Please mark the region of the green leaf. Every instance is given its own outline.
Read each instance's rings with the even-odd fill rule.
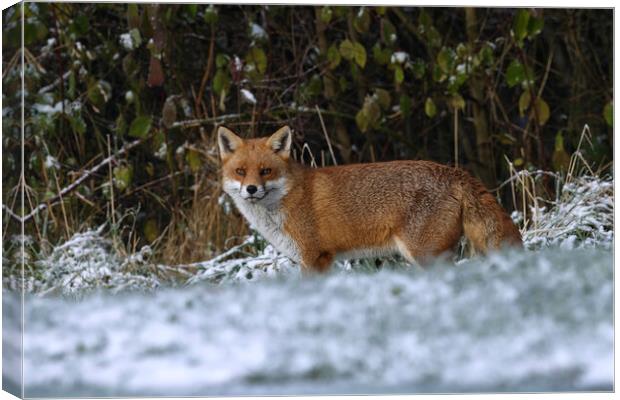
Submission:
[[[129,130],[129,135],[133,137],[144,138],[149,132],[151,128],[151,121],[152,123],[151,117],[147,116],[139,116],[134,119],[131,124]]]
[[[126,131],[127,127],[127,124],[125,119],[122,113],[119,113],[119,115],[115,121],[114,131],[115,131],[118,136],[122,136]]]
[[[459,43],[456,48],[456,53],[459,58],[464,60],[467,56],[469,53],[469,52],[466,45],[463,43]]]
[[[187,152],[186,156],[186,160],[190,168],[190,170],[194,173],[198,173],[201,168],[203,163],[202,162],[199,152],[193,149],[191,149]]]
[[[530,15],[529,10],[523,8],[518,10],[513,23],[513,32],[516,40],[520,42],[527,36],[528,30],[528,26]]]
[[[428,30],[432,25],[432,19],[428,13],[424,8],[422,8],[419,15],[418,22],[419,25],[421,30],[424,31]]]
[[[364,47],[360,43],[352,42],[347,39],[340,43],[339,49],[340,53],[345,60],[353,61],[362,68],[364,68],[366,61],[367,55]]]
[[[454,67],[455,61],[455,51],[450,48],[443,47],[437,56],[437,62],[442,71],[447,74],[447,73],[451,72]]]
[[[213,4],[211,4],[205,9],[204,14],[204,21],[209,24],[213,24],[217,23],[218,19],[219,18],[217,9],[215,8]]]
[[[605,106],[603,110],[603,115],[606,122],[609,126],[613,126],[613,101],[609,101]]]
[[[114,180],[114,186],[118,189],[122,191],[126,190],[131,184],[133,176],[133,169],[131,165],[127,165],[125,166],[119,166],[115,167],[113,171]]]
[[[363,107],[360,109],[356,115],[356,123],[358,127],[362,133],[366,133],[370,127],[375,126],[379,120],[381,116],[381,112],[376,100],[371,96],[366,96]]]
[[[218,53],[216,57],[216,67],[218,68],[222,68],[228,65],[230,60],[229,56],[225,54],[221,53]]]
[[[367,58],[367,54],[365,49],[362,44],[356,42],[355,44],[354,42],[354,59],[357,64],[363,69],[365,66]]]
[[[370,14],[365,6],[362,6],[356,16],[353,22],[353,25],[356,31],[360,33],[364,33],[368,31],[370,26]]]
[[[374,60],[380,65],[385,65],[389,63],[390,61],[390,51],[388,48],[382,49],[379,43],[380,42],[376,42],[372,49],[373,55]]]
[[[414,77],[417,79],[422,79],[424,76],[426,67],[424,62],[422,59],[418,58],[412,64],[412,68]]]
[[[478,55],[482,63],[483,63],[487,66],[491,66],[494,62],[493,49],[487,42],[481,49]]]
[[[72,127],[74,131],[80,134],[84,134],[86,130],[86,124],[83,118],[79,115],[74,117],[69,117],[71,124]]]
[[[333,12],[331,8],[332,7],[326,6],[322,8],[320,14],[321,21],[326,24],[329,24],[333,16]]]
[[[394,44],[397,40],[397,34],[396,29],[392,23],[390,22],[388,18],[382,18],[381,21],[383,38],[385,43],[389,45],[390,45]]]
[[[329,48],[327,52],[328,68],[331,70],[337,68],[341,61],[341,57],[340,53],[335,45],[332,44]]]
[[[390,94],[387,90],[380,88],[376,88],[375,91],[379,104],[382,109],[386,110],[390,107],[391,103],[391,98]]]
[[[70,71],[69,78],[69,83],[68,94],[71,99],[75,98],[76,86],[75,72],[74,71]]]
[[[228,91],[230,84],[230,77],[226,70],[220,68],[216,73],[213,79],[212,86],[214,92],[219,95],[224,92]]]
[[[450,99],[450,105],[451,105],[453,109],[459,110],[463,110],[465,107],[465,101],[463,97],[460,94],[456,93]]]
[[[36,22],[38,23],[26,23],[24,26],[24,44],[28,45],[35,41],[44,39],[47,35],[48,29],[44,24]]]
[[[442,37],[438,30],[433,26],[431,27],[430,27],[427,33],[428,40],[431,46],[431,47],[435,48],[439,47],[442,43]]]
[[[548,120],[550,116],[550,110],[548,104],[540,97],[536,99],[535,104],[536,113],[538,120],[539,125],[541,126],[545,124]]]
[[[531,97],[530,92],[529,90],[525,90],[521,95],[519,99],[519,112],[521,116],[523,116],[525,112],[529,107],[531,102]]]
[[[369,124],[368,118],[363,108],[358,111],[358,112],[355,117],[356,124],[359,129],[362,133],[364,133],[368,130]]]
[[[560,131],[556,134],[554,150],[552,157],[552,163],[555,170],[558,171],[567,170],[570,163],[570,157],[566,151],[564,146],[564,142],[562,132]]]
[[[513,87],[518,84],[519,84],[525,80],[525,69],[521,63],[517,60],[513,60],[508,67],[506,71],[506,80],[509,87]]]
[[[197,14],[198,6],[197,4],[186,4],[185,7],[187,12],[191,18],[195,18],[196,14]]]
[[[529,37],[533,37],[539,34],[542,30],[544,25],[544,21],[542,17],[530,17],[527,29]]]
[[[425,106],[424,107],[426,115],[430,118],[432,118],[436,115],[437,109],[436,111],[436,106],[432,98],[428,97],[425,102]]]
[[[267,58],[265,52],[261,48],[257,47],[252,47],[246,56],[246,71],[249,70],[250,76],[253,71],[251,66],[253,65],[255,70],[259,75],[263,75],[266,71],[267,67]]]
[[[99,110],[105,105],[110,98],[112,90],[110,84],[105,81],[101,80],[89,85],[87,92],[87,96],[92,105]]]
[[[320,75],[315,73],[303,87],[304,94],[309,98],[315,97],[321,94],[323,90],[323,83]]]
[[[405,94],[400,95],[400,100],[399,102],[400,106],[400,110],[403,116],[407,117],[411,115],[412,102],[410,97]]]
[[[76,34],[80,36],[85,35],[88,33],[89,27],[89,23],[88,19],[85,15],[81,14],[83,15],[78,15],[75,19],[72,24],[72,29]]]
[[[446,79],[446,75],[444,74],[439,66],[440,65],[435,64],[433,67],[432,74],[432,79],[436,82],[442,82]]]
[[[339,49],[341,56],[347,60],[352,60],[354,57],[354,48],[353,44],[350,40],[346,39],[340,43]]]
[[[403,68],[399,65],[396,65],[394,68],[394,77],[395,81],[397,84],[401,84],[404,80],[404,72]]]
[[[134,49],[140,47],[140,46],[142,42],[142,38],[140,32],[137,28],[131,29],[129,33],[132,39]]]
[[[156,220],[151,218],[152,219],[147,220],[147,221],[144,226],[144,236],[149,244],[153,242],[158,238],[160,233],[159,230],[158,225]]]

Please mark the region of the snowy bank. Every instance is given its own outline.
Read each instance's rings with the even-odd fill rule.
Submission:
[[[289,276],[252,283],[223,285],[199,284],[181,289],[161,289],[154,296],[137,293],[92,295],[78,302],[64,298],[27,297],[24,372],[26,396],[88,396],[269,394],[346,393],[395,393],[493,391],[609,390],[613,388],[612,259],[610,251],[583,250],[516,252],[469,261],[453,266],[438,266],[426,272],[413,268],[386,268],[378,272],[353,274],[340,271],[307,280]]]

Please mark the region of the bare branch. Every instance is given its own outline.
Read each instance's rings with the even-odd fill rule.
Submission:
[[[18,220],[23,220],[24,223],[35,216],[35,215],[53,205],[57,204],[61,199],[64,196],[76,189],[86,180],[100,169],[116,159],[119,156],[123,155],[133,148],[144,142],[145,138],[141,138],[129,143],[115,153],[102,160],[99,164],[83,172],[81,176],[68,186],[64,188],[56,195],[44,203],[40,204],[36,207],[28,214],[23,217],[23,219],[17,216]],[[16,216],[13,212],[11,216],[16,217]],[[8,209],[3,206],[3,208]]]

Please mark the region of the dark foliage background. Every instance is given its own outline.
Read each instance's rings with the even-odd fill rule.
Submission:
[[[209,258],[246,232],[246,225],[222,196],[217,173],[219,164],[214,135],[217,124],[225,124],[247,137],[269,134],[285,123],[295,129],[295,156],[307,164],[323,165],[401,159],[429,159],[466,168],[493,190],[509,177],[508,160],[518,169],[564,171],[587,123],[593,138],[582,152],[589,165],[604,169],[612,160],[613,15],[612,10],[263,6],[162,5],[51,3],[26,3],[24,33],[25,101],[24,154],[25,210],[20,210],[21,131],[21,7],[8,8],[3,14],[3,197],[4,211],[3,246],[8,258],[20,248],[13,238],[20,226],[10,213],[29,215],[26,221],[27,248],[34,257],[80,230],[110,221],[115,236],[128,253],[145,244],[153,245],[156,257],[166,262],[186,262]],[[503,189],[497,193],[507,208],[519,207]],[[539,193],[554,193],[553,184],[540,180]],[[117,153],[137,140],[128,151]],[[71,187],[85,173],[87,178]],[[326,135],[333,147],[333,160]],[[114,161],[101,164],[110,155]]]

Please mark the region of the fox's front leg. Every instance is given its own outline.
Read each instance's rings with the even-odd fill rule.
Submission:
[[[334,253],[327,251],[306,251],[302,253],[302,258],[301,262],[302,268],[302,273],[305,275],[309,275],[313,273],[322,273],[327,272],[330,268],[334,259]]]

